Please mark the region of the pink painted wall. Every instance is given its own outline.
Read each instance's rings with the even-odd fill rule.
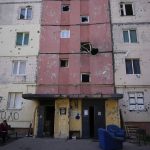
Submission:
[[[107,51],[112,51],[111,34],[110,30],[110,26],[108,14],[108,1],[90,0],[88,1],[43,1],[42,22],[41,32],[40,49],[38,75],[38,85],[37,93],[62,94],[93,94],[97,93],[110,94],[114,92],[113,81],[113,76],[112,53],[99,53],[93,57],[91,54],[80,54],[80,42],[91,42],[94,47],[98,48],[100,52]],[[91,81],[88,83],[81,83],[81,77],[80,73],[89,72],[91,75]],[[64,39],[60,39],[60,31],[64,29],[70,30],[70,38]],[[63,68],[59,66],[60,58],[64,58],[69,60],[69,67]],[[85,15],[89,16],[90,20],[89,24],[80,24],[80,15]],[[61,4],[65,4],[70,4],[70,12],[61,12]],[[68,53],[66,54],[59,54],[61,53]]]

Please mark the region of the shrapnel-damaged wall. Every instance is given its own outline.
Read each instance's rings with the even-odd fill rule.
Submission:
[[[10,99],[9,95],[12,91],[12,93],[35,93],[36,85],[37,61],[37,57],[39,49],[40,24],[41,2],[40,0],[0,0],[0,64],[1,68],[0,73],[0,96],[3,98],[0,102],[0,122],[2,122],[5,118],[11,126],[15,128],[29,128],[30,122],[34,123],[33,122],[34,118],[34,112],[38,103],[32,101],[28,101],[20,98],[20,109],[14,108],[9,108]],[[13,74],[13,65],[14,61],[26,61],[25,70],[25,75],[17,75]],[[20,46],[16,45],[17,32],[29,32],[29,40],[28,45]],[[19,19],[21,8],[25,8],[30,6],[32,9],[32,16],[30,20],[24,19]]]
[[[149,0],[127,0],[112,0],[110,1],[111,11],[112,28],[113,38],[113,46],[115,66],[115,81],[116,89],[118,93],[123,93],[124,97],[120,102],[120,107],[122,111],[124,121],[127,122],[133,122],[137,123],[136,126],[139,122],[145,124],[147,129],[146,124],[150,124],[150,117],[148,117],[150,113],[150,99],[149,101],[150,93],[150,82],[149,78],[150,74],[149,68],[150,60],[149,44],[150,42],[150,16],[149,18],[150,10],[150,5]],[[131,111],[129,107],[130,104],[129,99],[129,92],[136,93],[140,92],[144,94],[144,109],[140,110],[133,110]],[[140,65],[140,69],[141,73],[139,74],[127,74],[126,71],[126,67],[125,60],[127,59],[139,59]],[[126,30],[135,30],[136,32],[137,38],[137,42],[133,43],[125,43],[123,37],[123,31]],[[132,4],[133,15],[127,16],[121,16],[120,3],[128,4]]]

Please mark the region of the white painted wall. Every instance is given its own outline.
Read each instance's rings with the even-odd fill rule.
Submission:
[[[6,26],[0,26],[0,50],[1,48],[0,56],[23,56],[38,55],[39,45],[40,27],[40,25],[12,25]],[[29,44],[24,46],[16,46],[16,36],[17,32],[29,32]]]
[[[124,99],[119,101],[120,108],[121,108],[124,121],[135,122],[150,122],[150,99],[149,101],[150,93],[150,86],[148,87],[137,87],[133,86],[135,87],[118,87],[117,90],[118,93],[123,93],[124,95]],[[138,111],[140,110],[134,111],[130,111],[129,108],[129,103],[128,92],[131,92],[129,91],[133,92],[133,91],[137,92],[141,91],[139,92],[144,92],[144,102],[145,106],[144,110]]]
[[[111,11],[112,17],[112,23],[127,23],[132,22],[130,23],[137,22],[150,22],[150,16],[149,18],[150,10],[150,4],[149,0],[110,0]],[[134,16],[130,17],[131,16],[120,16],[120,2],[133,2],[133,6]]]
[[[150,98],[149,100],[150,94],[150,78],[149,80],[150,74],[149,66],[150,62],[150,53],[149,49],[150,45],[150,16],[149,18],[150,10],[150,4],[149,0],[110,0],[111,11],[112,29],[114,46],[113,51],[114,49],[115,71],[115,81],[117,93],[120,93],[125,94],[124,95],[123,99],[119,101],[120,103],[120,108],[122,109],[124,121],[137,122],[150,122]],[[131,91],[140,92],[144,92],[144,101],[145,109],[142,111],[129,111],[129,103],[128,92],[133,92]],[[126,70],[125,61],[126,58],[139,58],[140,60],[140,65],[141,73],[138,77],[138,75],[130,74],[126,74]],[[138,42],[136,43],[124,43],[123,40],[123,30],[126,29],[136,29],[137,33],[137,38]],[[120,16],[120,2],[133,2],[134,14],[134,16]],[[147,107],[147,112],[146,110]]]
[[[13,127],[22,128],[28,128],[30,123],[34,118],[34,112],[37,105],[37,101],[26,100],[22,99],[22,106],[20,110],[12,109],[8,109],[8,96],[9,92],[22,92],[23,94],[28,93],[35,93],[36,89],[37,62],[37,60],[39,49],[40,28],[41,12],[41,0],[0,0],[0,64],[1,68],[0,73],[0,94],[3,98],[0,102],[0,123],[3,119],[7,119],[9,124]],[[26,76],[14,76],[12,73],[12,60],[24,60],[27,62],[26,67]],[[33,7],[33,13],[32,20],[20,20],[18,19],[20,7],[24,7],[29,5]],[[25,46],[16,46],[16,32],[29,32],[29,45]]]
[[[19,0],[21,3],[13,3],[11,0],[11,3],[6,3],[2,4],[0,0],[0,25],[25,25],[29,24],[27,25],[35,24],[33,25],[38,24],[40,24],[41,17],[40,19],[41,11],[41,2],[36,3],[32,1],[32,3],[23,3]],[[27,6],[31,6],[32,8],[32,19],[30,20],[20,20],[19,17],[20,12],[20,8],[25,7]]]

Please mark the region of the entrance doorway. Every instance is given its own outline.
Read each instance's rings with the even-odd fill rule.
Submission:
[[[83,113],[82,118],[82,137],[85,138],[98,138],[98,128],[105,128],[105,101],[103,100],[91,99],[93,100],[89,99],[84,99],[82,102],[82,115]]]
[[[49,137],[53,137],[54,135],[54,116],[55,110],[54,106],[45,106],[44,115],[44,129],[43,127],[44,136]]]
[[[90,134],[90,138],[93,138],[94,136],[94,107],[92,106],[90,107],[89,108],[89,126]]]

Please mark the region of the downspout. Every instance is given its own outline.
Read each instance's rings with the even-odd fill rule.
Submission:
[[[112,26],[112,22],[111,17],[112,19],[111,15],[111,11],[110,0],[108,0],[108,4],[109,12],[108,11],[109,15],[110,27],[111,34],[112,48],[112,58],[113,72],[113,81],[114,89],[114,93],[116,93],[115,79],[115,66],[114,53],[114,46],[113,35]]]

